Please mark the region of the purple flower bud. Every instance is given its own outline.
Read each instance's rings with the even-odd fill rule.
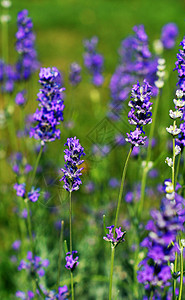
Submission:
[[[77,251],[72,251],[72,255],[71,252],[66,253],[66,257],[65,260],[66,258],[66,263],[65,267],[70,270],[73,271],[74,271],[74,270],[78,265],[79,264],[78,260],[78,256],[77,256],[74,258],[73,259],[74,254],[77,254]]]
[[[14,188],[17,192],[17,194],[16,192],[17,196],[24,197],[25,195],[26,190],[25,189],[25,183],[21,184],[16,183],[14,186]]]

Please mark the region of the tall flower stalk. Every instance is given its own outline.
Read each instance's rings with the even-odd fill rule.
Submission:
[[[70,251],[71,252],[67,253],[66,260],[67,261],[66,268],[70,269],[71,271],[71,288],[72,300],[74,300],[73,274],[74,269],[77,265],[77,263],[72,264],[75,260],[76,263],[78,258],[74,260],[73,259],[73,254],[77,252],[72,250],[72,193],[73,191],[77,191],[79,189],[79,185],[82,184],[80,177],[82,175],[81,171],[83,170],[83,167],[79,168],[79,166],[85,161],[81,159],[85,155],[84,150],[84,148],[80,145],[79,141],[76,137],[72,138],[68,138],[66,143],[65,144],[69,148],[64,150],[65,156],[64,154],[65,163],[66,161],[65,168],[60,169],[64,174],[64,175],[60,181],[63,180],[64,182],[64,189],[66,189],[70,194],[70,205],[69,212],[70,234]]]
[[[158,79],[155,83],[156,87],[159,89],[155,103],[153,115],[152,122],[150,129],[149,138],[149,144],[147,150],[147,155],[145,165],[143,169],[143,171],[141,183],[141,196],[138,208],[138,216],[140,219],[140,216],[144,206],[144,200],[146,184],[147,175],[150,168],[149,162],[150,162],[151,157],[152,143],[152,139],[154,135],[155,126],[157,117],[158,106],[161,93],[161,90],[164,85],[165,65],[165,60],[163,59],[159,59],[158,62],[157,73]]]
[[[113,243],[115,239],[115,233],[119,232],[116,227],[118,222],[120,208],[123,192],[126,173],[128,165],[128,162],[134,146],[138,147],[145,144],[146,136],[143,136],[144,132],[143,130],[143,126],[152,122],[151,115],[152,117],[151,108],[152,103],[150,102],[151,94],[151,87],[145,79],[142,86],[140,86],[139,82],[133,86],[131,95],[131,99],[128,105],[132,108],[128,114],[129,123],[136,126],[135,131],[130,131],[127,135],[126,141],[130,143],[131,147],[129,152],[124,166],[123,171],[118,201],[116,212],[115,221],[115,228],[114,232],[112,236],[111,245],[111,267],[110,271],[109,292],[109,300],[113,299],[112,298],[112,290],[113,272],[115,252],[115,246],[118,246]],[[112,232],[114,225],[109,228],[109,237]],[[123,234],[118,237],[123,237]],[[122,228],[120,226],[119,230]]]

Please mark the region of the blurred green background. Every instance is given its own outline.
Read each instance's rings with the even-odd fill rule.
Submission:
[[[109,256],[109,246],[103,243],[102,213],[106,213],[108,226],[113,219],[118,190],[108,190],[108,180],[112,177],[121,178],[122,165],[129,147],[113,149],[107,158],[90,161],[89,155],[92,144],[88,138],[88,134],[106,115],[110,98],[108,86],[112,75],[118,63],[118,55],[117,51],[123,38],[133,33],[132,29],[135,24],[144,24],[152,51],[152,42],[160,37],[162,26],[169,22],[175,22],[180,30],[175,49],[164,53],[167,63],[167,70],[169,74],[169,79],[164,88],[160,104],[156,129],[156,135],[160,141],[159,146],[154,152],[153,158],[157,158],[162,151],[168,151],[166,145],[168,137],[164,128],[170,124],[168,112],[173,106],[172,101],[177,80],[177,74],[172,72],[175,63],[178,46],[184,35],[185,0],[157,0],[153,1],[143,0],[128,1],[114,0],[80,0],[76,1],[68,0],[63,1],[33,0],[28,1],[14,0],[10,9],[11,19],[9,26],[9,55],[11,63],[15,62],[17,55],[14,51],[16,27],[16,16],[19,11],[26,8],[33,21],[36,38],[36,45],[39,59],[43,67],[55,66],[63,72],[66,91],[64,121],[71,121],[71,113],[70,102],[73,98],[74,108],[73,119],[76,125],[72,130],[61,127],[61,140],[49,145],[42,161],[46,166],[45,175],[40,175],[36,182],[44,187],[44,176],[52,174],[55,178],[54,185],[45,186],[53,193],[52,201],[46,204],[42,199],[33,208],[34,228],[37,234],[37,244],[39,255],[50,258],[51,264],[46,281],[50,288],[55,284],[59,234],[51,224],[57,220],[65,219],[66,223],[65,235],[68,236],[68,195],[63,192],[62,185],[58,181],[57,170],[63,166],[63,145],[67,137],[76,135],[85,149],[87,156],[83,181],[84,186],[90,179],[95,183],[96,191],[91,195],[87,195],[82,187],[74,196],[75,245],[80,254],[80,260],[77,291],[80,300],[107,299],[107,292],[109,268],[108,260]],[[7,159],[1,160],[2,182],[1,196],[3,200],[1,204],[1,227],[0,274],[1,278],[0,289],[0,299],[13,299],[16,289],[26,288],[24,275],[17,274],[16,270],[9,261],[11,245],[14,240],[19,238],[16,228],[16,218],[12,210],[15,203],[15,194],[11,188],[15,182],[15,178],[8,164]],[[89,79],[84,69],[82,83],[73,91],[67,81],[70,63],[75,61],[83,66],[83,38],[90,38],[95,35],[99,37],[98,51],[104,55],[105,61],[104,73],[105,81],[102,88],[98,89],[89,84]],[[126,299],[132,299],[132,273],[133,255],[128,256],[130,247],[134,242],[134,235],[129,237],[123,254],[119,248],[116,256],[121,260],[116,266],[115,281]],[[127,182],[130,187],[141,178],[141,158],[131,161],[127,176]],[[29,101],[25,109],[25,113],[33,113],[37,105],[36,99],[39,88],[38,73],[32,78],[32,87],[29,97]],[[157,181],[149,179],[149,185],[153,186],[170,176],[170,172],[165,166],[163,159],[157,164],[160,171]],[[159,204],[160,200],[155,196],[146,202],[146,217],[148,217],[150,208]],[[27,140],[27,153],[29,163],[34,163],[35,157],[29,153],[33,141]],[[15,120],[15,127],[19,129],[20,110],[16,107]],[[128,215],[125,205],[121,215],[123,219]],[[119,129],[125,133],[128,128],[124,123]],[[8,139],[5,132],[3,143]],[[46,169],[49,162],[51,164],[50,169]],[[70,277],[64,269],[65,277]],[[54,207],[59,208],[53,214]],[[53,169],[52,164],[56,165]]]

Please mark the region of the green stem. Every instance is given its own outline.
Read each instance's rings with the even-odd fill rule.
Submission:
[[[33,237],[32,234],[32,227],[31,220],[30,209],[28,201],[28,199],[26,199],[25,202],[28,213],[28,219],[27,217],[28,223],[28,229],[31,245],[33,255],[35,254],[35,250]],[[30,187],[31,188],[35,178],[36,173],[40,159],[42,153],[43,147],[44,146],[41,146],[37,159],[35,163],[34,169],[32,175],[29,187],[28,186],[28,191],[30,191]]]
[[[72,255],[72,197],[71,196],[72,192],[70,192],[70,212],[69,210],[70,216],[70,221],[69,219],[70,223],[70,251]]]
[[[72,193],[70,190],[70,208],[69,212],[70,216],[70,252],[72,256]],[[71,295],[72,293],[71,299],[74,300],[74,293],[73,278],[73,274],[71,270]]]
[[[147,149],[146,166],[144,167],[141,184],[141,196],[138,208],[138,216],[140,217],[142,211],[144,206],[144,201],[146,182],[147,174],[149,169],[148,168],[148,164],[151,158],[152,142],[152,140],[154,133],[155,126],[157,114],[158,106],[161,93],[161,89],[160,89],[156,99],[153,115],[152,122],[150,129],[149,138],[149,144]]]
[[[109,289],[109,300],[113,299],[112,298],[112,288],[113,274],[114,260],[115,251],[115,247],[114,246],[113,248],[111,244],[111,266],[110,274]]]
[[[133,147],[131,146],[130,150],[127,157],[123,170],[121,184],[119,194],[117,207],[115,220],[114,225],[114,227],[115,225],[114,230],[117,226],[118,219],[120,207],[123,193],[124,183],[127,169],[128,165],[128,163],[130,156],[132,152]]]
[[[175,183],[176,184],[178,176],[180,164],[181,158],[181,153],[180,151],[178,158],[176,170]]]
[[[58,266],[58,271],[57,286],[59,287],[60,282],[61,270],[61,262],[62,256],[63,240],[63,234],[64,226],[64,222],[62,219],[61,223],[61,227],[60,238],[59,247],[59,251]]]
[[[43,148],[42,144],[41,147],[35,163],[34,170],[33,170],[30,183],[28,191],[29,191],[30,188],[32,187],[35,177],[39,162],[42,154]]]
[[[173,160],[172,175],[172,182],[174,193],[175,191],[175,137],[173,137]],[[173,126],[175,129],[176,122],[177,121],[174,121]]]
[[[30,213],[30,209],[28,201],[28,199],[25,199],[25,203],[28,214],[27,223],[28,221],[28,231],[30,239],[31,247],[33,255],[34,257],[35,253],[34,242],[32,232],[31,217]]]
[[[181,244],[181,241],[180,244],[180,248],[181,246],[180,251],[180,282],[179,293],[178,300],[181,300],[182,296],[183,286],[183,248]]]
[[[71,270],[71,300],[74,300],[74,291],[73,278],[73,274]]]
[[[120,208],[123,192],[125,178],[128,165],[128,163],[130,156],[132,152],[133,147],[131,145],[131,147],[128,154],[123,170],[121,184],[119,194],[117,207],[115,220],[114,225],[114,235],[115,233],[115,229],[117,226],[119,214]],[[114,258],[115,251],[114,247],[112,247],[111,256],[111,267],[110,271],[109,288],[109,300],[111,300],[112,294],[112,284],[113,276]]]
[[[175,295],[176,287],[176,279],[173,279],[173,300],[177,299],[176,298],[176,293]],[[174,267],[174,273],[176,273],[177,269],[177,252],[175,252],[175,256]]]

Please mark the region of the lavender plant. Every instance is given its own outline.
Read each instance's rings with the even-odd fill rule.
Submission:
[[[80,165],[85,161],[81,159],[84,155],[85,157],[84,149],[79,142],[79,139],[73,138],[68,138],[66,143],[65,144],[70,149],[65,149],[64,152],[65,153],[64,158],[66,163],[65,168],[66,169],[62,168],[61,170],[64,174],[64,175],[61,180],[65,181],[64,182],[64,189],[66,189],[70,194],[70,207],[69,211],[70,217],[70,252],[66,252],[66,268],[70,269],[71,271],[71,285],[72,299],[74,299],[73,277],[73,273],[72,273],[74,269],[78,264],[77,259],[78,261],[78,257],[77,256],[74,260],[73,258],[73,254],[77,253],[77,251],[73,251],[72,248],[72,192],[77,190],[79,189],[79,185],[82,184],[80,177],[82,175],[81,171],[83,170],[83,167],[79,168]]]
[[[165,162],[170,168],[172,178],[164,182],[165,198],[162,200],[160,210],[152,209],[151,218],[145,228],[141,221],[146,221],[147,213],[152,202],[157,206],[160,187],[155,187],[158,182],[166,176],[167,171],[162,169],[160,152],[164,147],[164,143],[160,144],[164,134],[159,124],[159,138],[154,149],[153,142],[155,125],[162,112],[157,109],[162,89],[167,78],[165,71],[165,60],[160,57],[164,49],[170,49],[174,47],[178,31],[177,25],[170,23],[163,27],[160,40],[161,50],[156,51],[157,55],[153,55],[149,47],[149,41],[144,25],[138,25],[133,28],[134,34],[126,38],[119,49],[120,61],[114,74],[104,69],[104,57],[97,52],[98,37],[84,41],[85,50],[84,63],[94,85],[100,87],[104,83],[103,100],[107,95],[107,84],[110,77],[111,112],[106,113],[113,119],[120,120],[120,114],[132,88],[128,117],[129,124],[136,127],[124,136],[121,130],[105,117],[107,123],[101,123],[86,137],[94,144],[89,146],[89,151],[85,165],[87,177],[84,188],[80,189],[82,178],[84,149],[77,138],[68,138],[64,152],[65,165],[61,170],[63,174],[63,187],[69,194],[69,229],[63,224],[66,219],[66,200],[58,192],[55,186],[58,179],[50,177],[50,169],[56,174],[58,150],[50,145],[50,151],[40,160],[45,145],[60,138],[60,126],[63,119],[64,106],[63,85],[61,75],[56,67],[40,69],[39,80],[41,86],[38,96],[38,107],[34,115],[25,115],[30,108],[30,79],[39,66],[35,45],[35,36],[33,32],[33,24],[26,9],[19,12],[17,21],[16,48],[19,56],[16,64],[9,63],[9,55],[12,51],[8,44],[8,9],[11,4],[9,0],[3,0],[2,36],[3,40],[2,59],[0,63],[0,78],[1,90],[7,100],[5,114],[11,121],[10,140],[15,139],[14,144],[5,148],[0,143],[1,179],[10,174],[3,156],[5,152],[23,150],[24,155],[20,152],[10,156],[11,165],[13,173],[7,180],[7,184],[0,189],[1,199],[0,215],[5,223],[1,230],[3,251],[7,249],[6,228],[10,227],[12,240],[8,254],[11,260],[4,266],[1,259],[0,267],[2,298],[8,300],[7,295],[14,293],[14,297],[25,300],[34,299],[70,299],[74,300],[74,272],[79,264],[78,289],[75,291],[79,298],[107,299],[107,256],[100,231],[103,213],[109,221],[110,226],[105,227],[104,241],[108,242],[111,248],[111,255],[109,285],[109,300],[118,298],[169,299],[179,300],[183,300],[183,262],[185,209],[183,169],[184,127],[184,56],[185,42],[181,42],[182,49],[177,56],[176,69],[179,75],[178,88],[174,102],[176,111],[170,110],[169,114],[174,123],[166,129],[173,137],[172,155],[168,154]],[[103,116],[106,112],[102,109],[100,100],[96,107],[96,111],[92,108],[92,119],[88,118],[89,104],[81,109],[84,103],[82,91],[86,92],[84,86],[76,96],[76,107],[79,111],[79,125],[84,113],[86,120],[80,130],[85,133],[85,125],[94,124],[94,116]],[[117,175],[120,162],[119,148],[115,150],[118,155],[111,152],[115,144],[125,148],[127,141],[131,146],[124,165],[121,183]],[[81,81],[81,68],[77,63],[73,63],[68,75],[69,83],[75,88]],[[116,271],[115,285],[120,291],[120,296],[113,294],[112,289],[115,251],[120,251],[119,262]],[[72,237],[72,192],[77,191],[73,197],[77,204],[74,216],[81,221],[75,222],[76,234]],[[28,135],[38,141],[37,157],[33,167],[27,162],[33,160],[33,139],[25,140]],[[66,138],[73,129],[68,122],[62,135]],[[70,249],[63,247],[64,237],[69,235]],[[0,135],[4,138],[2,114],[0,110]],[[145,135],[143,127],[151,123],[149,138]],[[150,100],[152,95],[156,96],[154,112],[152,117],[152,104]],[[125,180],[130,155],[132,159],[126,185]],[[9,184],[14,181],[14,195],[9,192]],[[68,92],[66,92],[67,109],[71,110],[72,103],[68,101]],[[71,289],[66,288],[70,281],[67,274],[69,269],[71,277]],[[142,166],[142,183],[138,179],[140,166]],[[120,189],[117,205],[115,199],[119,185]],[[143,203],[145,194],[152,201]],[[83,20],[90,21],[82,14],[80,18],[83,25]],[[122,248],[126,232],[129,238]],[[125,196],[122,211],[121,206],[125,186]],[[111,130],[107,132],[107,124],[111,125]],[[73,250],[74,242],[79,252]],[[63,259],[63,248],[65,248],[65,259]],[[58,275],[56,270],[58,254]],[[52,165],[50,153],[54,157]],[[140,282],[144,287],[144,295],[141,287]],[[87,15],[91,16],[91,11],[87,11]],[[4,98],[1,104],[4,110]],[[74,122],[74,113],[70,122]],[[4,287],[12,289],[6,292]],[[102,96],[100,88],[97,92]],[[115,216],[114,223],[110,220]],[[105,70],[105,80],[102,74]],[[58,246],[59,229],[60,241]],[[139,259],[139,271],[137,272]]]

